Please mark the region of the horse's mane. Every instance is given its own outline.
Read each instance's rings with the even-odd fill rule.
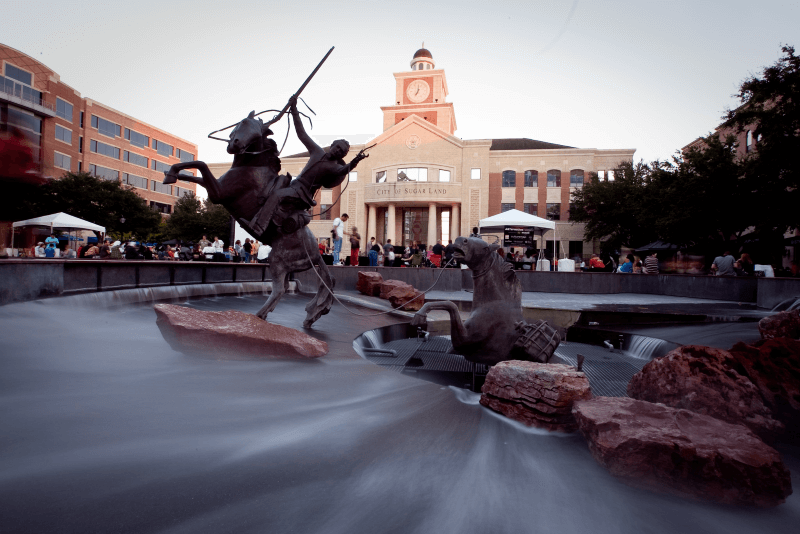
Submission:
[[[495,251],[497,250],[487,245],[483,250],[488,256],[488,264],[483,272],[493,271],[502,276],[506,280],[512,280],[515,276],[512,263],[507,262]]]

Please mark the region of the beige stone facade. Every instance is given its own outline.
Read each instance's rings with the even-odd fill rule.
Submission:
[[[444,69],[436,69],[430,52],[422,48],[414,56],[410,71],[395,73],[396,87],[393,105],[383,106],[383,132],[365,145],[353,145],[345,160],[349,161],[363,147],[375,144],[350,178],[333,190],[319,190],[310,227],[319,239],[329,239],[333,219],[344,213],[349,214],[348,229],[357,226],[365,244],[373,236],[381,243],[405,244],[408,240],[429,244],[469,234],[478,221],[512,207],[545,216],[548,203],[560,218],[555,233],[562,255],[570,254],[570,243],[583,254],[594,252],[600,243],[583,243],[584,226],[568,222],[569,198],[575,187],[570,187],[570,175],[588,180],[591,172],[613,170],[620,162],[632,160],[635,149],[606,150],[573,148],[529,139],[487,139],[463,140],[454,135],[456,128],[454,105],[445,101],[448,93]],[[307,154],[282,157],[282,171],[297,176],[307,162]],[[230,168],[230,164],[214,164],[211,170],[221,173]],[[559,177],[560,183],[547,187],[548,170],[552,178]],[[544,241],[553,241],[553,230],[544,235]],[[534,188],[531,171],[536,171],[538,178]],[[343,253],[350,250],[345,239]]]

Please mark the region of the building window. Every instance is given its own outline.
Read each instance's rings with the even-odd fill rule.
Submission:
[[[407,168],[403,169],[398,169],[397,181],[400,182],[408,181],[423,182],[427,182],[427,168]]]
[[[186,151],[176,148],[175,151],[175,156],[182,162],[190,162],[195,160],[195,155]]]
[[[348,180],[351,182],[357,182],[358,175],[357,171],[351,171],[348,176]]]
[[[163,214],[167,214],[171,213],[171,206],[172,205],[158,202],[152,201],[150,203],[151,208],[158,212]]]
[[[173,155],[173,146],[157,140],[153,138],[153,148],[161,155],[169,157]]]
[[[515,203],[501,203],[501,213],[515,209]]]
[[[376,173],[376,183],[382,183],[386,182],[386,171],[380,171]]]
[[[149,147],[149,137],[127,128],[124,131],[124,138],[129,141],[133,145],[142,148]]]
[[[190,195],[194,194],[193,193],[192,191],[188,189],[175,186],[174,189],[175,196],[179,198]]]
[[[574,187],[578,188],[583,187],[584,183],[584,170],[572,170],[570,173],[570,187]]]
[[[524,187],[538,187],[538,171],[534,170],[526,170],[524,174]]]
[[[555,221],[560,220],[560,215],[561,203],[546,203],[547,215],[547,219]]]
[[[481,176],[481,172],[480,168],[475,168],[471,169],[471,179],[474,180],[480,180]]]
[[[753,141],[753,137],[752,130],[747,130],[746,135],[746,152],[748,152],[749,153],[752,149]]]
[[[6,62],[5,67],[5,76],[11,78],[29,86],[32,86],[32,74],[28,72],[18,68]]]
[[[572,218],[572,211],[574,210],[575,204],[572,202],[570,202],[569,205],[569,210],[567,214],[568,215],[568,219],[571,220]]]
[[[154,170],[162,172],[166,172],[170,170],[171,165],[166,163],[164,163],[154,159],[151,160],[152,163],[151,168]]]
[[[607,176],[607,181],[612,182],[615,180],[615,171],[613,170],[608,170],[606,174]]]
[[[561,170],[547,170],[547,187],[561,187]]]
[[[161,182],[155,180],[151,180],[152,189],[153,191],[169,195],[173,194],[172,193],[172,185],[166,185]]]
[[[56,115],[61,118],[70,122],[72,122],[73,114],[73,105],[59,98],[56,98]]]
[[[81,135],[79,138],[79,153],[83,153],[83,138]]]
[[[119,171],[91,164],[89,166],[89,172],[99,178],[107,180],[118,181],[120,176]]]
[[[95,153],[119,160],[120,156],[120,149],[111,145],[106,144],[95,140],[90,140],[90,151]]]
[[[583,257],[583,241],[574,241],[570,240],[569,243],[569,258],[575,258],[576,256],[582,259]],[[577,264],[576,267],[580,267]]]
[[[80,113],[80,128],[84,128],[84,113],[82,110]]]
[[[78,161],[78,171],[79,173],[82,172],[82,162],[80,161]]]
[[[502,172],[502,187],[515,187],[516,181],[516,172],[511,170],[507,170]]]
[[[71,145],[72,131],[61,126],[57,124],[55,126],[55,139],[62,141]]]
[[[601,170],[599,171],[597,171],[597,175],[598,181],[605,181],[605,171]]]
[[[531,215],[538,216],[538,203],[524,203],[523,206],[523,212]]]
[[[148,158],[135,153],[132,153],[128,151],[124,151],[123,156],[123,161],[124,161],[146,168],[148,167]]]
[[[117,137],[121,137],[121,126],[117,124],[92,114],[91,121],[91,126],[97,129],[99,133],[105,136],[113,138]]]
[[[439,182],[449,182],[451,178],[451,174],[450,171],[446,170],[439,170]]]
[[[54,166],[65,170],[70,171],[71,158],[69,156],[56,152],[54,154]]]
[[[322,204],[321,203],[320,208],[319,220],[331,220],[331,211],[332,205],[326,204]]]
[[[123,183],[139,188],[143,189],[147,189],[147,179],[143,178],[143,177],[126,173],[123,173]]]

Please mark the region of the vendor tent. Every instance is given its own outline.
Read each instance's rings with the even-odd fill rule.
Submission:
[[[506,226],[526,227],[533,228],[535,235],[543,236],[544,232],[551,229],[555,231],[555,222],[514,209],[486,218],[479,220],[479,231],[481,234],[486,233],[498,233],[502,235]],[[555,248],[556,241],[554,237],[554,258],[558,257]]]
[[[105,233],[105,227],[86,221],[62,212],[17,222],[12,223],[12,228],[31,226],[36,226],[49,227],[52,234],[56,229],[69,231],[82,230],[88,230]],[[12,249],[13,247],[14,235],[12,231]]]

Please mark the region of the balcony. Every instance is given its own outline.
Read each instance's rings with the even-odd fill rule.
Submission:
[[[26,86],[14,82],[6,77],[4,84],[0,84],[0,101],[7,102],[37,114],[46,116],[51,118],[56,116],[55,106],[39,96],[34,95],[25,90]]]

